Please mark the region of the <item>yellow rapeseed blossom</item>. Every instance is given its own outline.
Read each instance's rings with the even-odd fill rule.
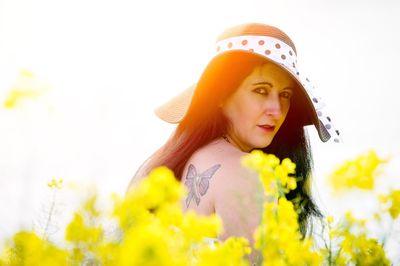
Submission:
[[[250,254],[251,250],[249,246],[247,239],[243,238],[238,238],[232,237],[223,242],[216,242],[215,247],[207,246],[203,247],[203,249],[199,250],[196,254],[197,261],[194,262],[194,266],[219,266],[223,265],[236,266],[246,266],[250,265],[249,261],[244,259],[246,255]]]
[[[243,165],[249,168],[258,172],[261,181],[266,195],[271,196],[278,197],[282,197],[291,190],[294,190],[297,186],[296,178],[293,176],[295,173],[295,164],[288,158],[284,159],[280,165],[280,159],[271,154],[265,154],[259,150],[255,150],[250,153],[242,157],[242,161]]]
[[[0,265],[97,265],[112,266],[116,265],[191,266],[212,266],[220,265],[243,266],[251,265],[248,256],[252,250],[245,238],[231,237],[222,242],[216,239],[223,231],[221,219],[217,215],[201,216],[192,211],[182,212],[181,202],[186,192],[184,186],[177,180],[169,169],[161,166],[153,171],[123,197],[114,196],[114,207],[111,214],[107,216],[98,206],[96,194],[88,198],[74,215],[65,232],[65,248],[55,246],[45,238],[38,237],[35,233],[22,231],[16,234],[0,253]],[[289,201],[285,197],[285,193],[296,188],[295,165],[288,158],[281,161],[276,156],[264,154],[260,151],[254,151],[243,158],[243,163],[257,172],[266,192],[273,200],[264,203],[261,223],[254,234],[256,252],[262,255],[262,265],[390,265],[382,245],[377,240],[367,237],[365,220],[357,219],[349,211],[342,222],[334,226],[332,216],[327,217],[330,244],[322,249],[316,249],[311,238],[302,236],[299,230],[298,215],[295,209],[296,200]],[[344,176],[368,175],[373,176],[380,161],[371,154],[346,168],[357,174],[350,175],[348,170],[343,171]],[[381,197],[382,203],[395,220],[399,214],[400,192],[396,190],[387,195]],[[61,187],[61,182],[53,180],[47,186],[57,189]]]
[[[373,190],[375,183],[375,179],[378,174],[377,168],[388,161],[378,157],[378,155],[374,151],[370,151],[366,154],[364,154],[357,157],[355,159],[346,161],[343,165],[338,168],[330,175],[329,179],[332,186],[335,191],[339,191],[348,189],[353,188],[357,188],[367,190]]]
[[[264,258],[263,265],[319,265],[322,261],[322,256],[312,249],[312,239],[303,239],[299,231],[298,217],[292,202],[286,200],[285,193],[295,189],[297,186],[295,175],[295,165],[290,159],[286,158],[280,163],[279,159],[273,155],[268,155],[256,150],[247,155],[243,159],[243,164],[248,167],[258,172],[267,195],[274,196],[278,201],[269,202],[264,204],[262,223],[257,229],[254,235],[256,241],[255,246],[262,254]]]
[[[262,172],[263,169],[268,168],[266,169],[274,168],[279,165],[280,161],[277,157],[271,154],[266,154],[259,150],[254,150],[248,155],[243,156],[242,160],[243,164],[251,169],[258,170],[256,171]]]
[[[334,221],[334,217],[330,215],[326,217],[326,219],[328,223],[328,224],[332,224]]]
[[[120,245],[119,252],[116,256],[117,265],[188,265],[193,259],[189,257],[192,249],[195,245],[199,249],[204,238],[215,238],[221,232],[222,224],[220,218],[214,215],[208,217],[204,216],[200,216],[191,211],[183,213],[181,207],[181,200],[185,193],[182,185],[176,180],[171,171],[166,168],[162,167],[154,170],[135,187],[130,190],[124,199],[115,198],[115,206],[113,214],[118,220],[124,236]],[[137,250],[133,256],[132,250]]]
[[[116,265],[125,266],[140,266],[145,265],[164,266],[186,265],[186,259],[183,252],[182,253],[177,242],[176,244],[169,230],[157,223],[150,223],[146,225],[144,224],[130,229],[125,235],[120,247],[119,259],[116,261]]]
[[[183,196],[185,192],[184,188],[174,176],[172,171],[165,167],[161,167],[152,171],[149,175],[141,181],[139,185],[130,189],[124,199],[117,197],[114,198],[114,206],[113,215],[117,218],[122,229],[126,230],[131,226],[135,225],[142,222],[146,223],[150,221],[154,215],[158,212],[161,207],[165,208],[165,206],[170,205],[178,206],[180,200]]]
[[[82,215],[76,212],[73,219],[67,227],[66,229],[65,238],[67,241],[88,244],[97,244],[100,242],[103,235],[103,231],[101,227],[95,226],[89,226],[85,221]]]
[[[364,234],[356,235],[349,233],[344,234],[344,239],[341,244],[341,253],[342,260],[346,262],[347,265],[351,264],[358,265],[366,265],[370,266],[379,265],[390,265],[390,261],[386,257],[386,255],[382,246],[376,239],[369,238]]]
[[[262,223],[255,232],[255,246],[262,254],[264,258],[263,265],[320,265],[322,261],[322,256],[315,251],[312,250],[312,240],[308,238],[302,241],[302,237],[298,229],[297,214],[292,203],[284,198],[280,198],[278,203],[265,203],[264,208]]]
[[[118,220],[120,228],[124,231],[129,229],[131,227],[143,222],[151,222],[151,218],[152,214],[146,209],[141,204],[136,198],[133,191],[129,191],[125,197],[126,198],[122,198],[118,196],[114,196],[114,204],[113,213],[114,217]]]
[[[46,84],[42,81],[38,79],[32,71],[26,69],[22,69],[18,74],[17,78],[15,83],[8,93],[5,100],[4,100],[3,104],[5,108],[10,109],[14,108],[19,105],[21,101],[28,99],[33,99],[37,98],[42,95],[49,89],[49,85]]]
[[[210,216],[201,216],[192,211],[187,211],[183,218],[182,223],[179,227],[185,237],[186,241],[193,242],[197,242],[201,241],[201,239],[205,237],[210,238],[216,238],[222,230],[222,222],[220,218],[214,214]]]
[[[98,217],[100,216],[100,212],[97,207],[96,205],[97,199],[97,194],[94,194],[88,198],[83,204],[82,206],[84,211],[89,215],[92,217]]]
[[[379,198],[381,202],[389,205],[387,208],[392,218],[395,219],[399,216],[400,212],[400,190],[391,190],[391,192],[389,194],[385,195],[380,195],[380,197]]]
[[[51,182],[50,182],[46,185],[50,188],[61,189],[62,187],[63,181],[62,179],[56,180],[57,179],[52,179]]]
[[[389,209],[389,211],[393,219],[395,219],[399,216],[400,212],[400,190],[393,190],[389,196],[391,201],[391,206]]]
[[[390,262],[387,258],[382,245],[375,239],[367,237],[365,225],[366,221],[362,219],[356,219],[350,212],[346,212],[344,222],[331,230],[333,230],[332,234],[339,246],[337,252],[330,252],[334,254],[330,259],[334,265],[390,265]]]
[[[145,208],[149,210],[154,210],[158,208],[161,204],[168,203],[175,203],[179,201],[184,194],[183,188],[174,176],[172,171],[165,167],[161,167],[152,171],[147,178],[144,178],[141,182],[140,186],[135,187],[131,189],[130,193],[134,192],[133,193],[134,199],[140,201]]]
[[[14,266],[26,266],[39,265],[44,266],[63,265],[67,265],[68,252],[59,248],[47,241],[43,240],[34,233],[34,232],[22,231],[15,234],[12,240],[6,248],[5,253],[7,257],[3,265]]]

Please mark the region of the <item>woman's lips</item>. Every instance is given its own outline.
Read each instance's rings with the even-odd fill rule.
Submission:
[[[258,125],[259,128],[265,132],[269,133],[274,131],[275,127],[276,126],[266,125]]]

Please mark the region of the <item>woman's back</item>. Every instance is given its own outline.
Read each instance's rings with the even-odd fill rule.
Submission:
[[[218,138],[194,153],[186,164],[181,181],[187,188],[188,194],[183,203],[185,210],[192,209],[201,214],[208,215],[216,212],[221,218],[223,222],[224,229],[223,233],[220,237],[222,240],[230,236],[242,236],[252,240],[255,227],[259,224],[261,217],[262,205],[264,197],[261,183],[256,173],[241,166],[241,157],[246,154],[235,147],[222,138]]]

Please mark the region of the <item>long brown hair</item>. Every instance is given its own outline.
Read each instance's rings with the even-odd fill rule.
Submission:
[[[232,52],[219,55],[209,64],[198,83],[189,108],[186,114],[164,146],[162,147],[145,162],[137,173],[142,176],[147,174],[154,168],[158,166],[166,166],[172,170],[179,181],[185,165],[193,153],[216,138],[221,137],[226,131],[228,122],[222,112],[220,105],[237,89],[244,78],[251,73],[255,66],[265,63],[265,60],[259,56],[246,54],[235,52]]]
[[[220,106],[240,85],[243,80],[248,76],[255,67],[264,64],[266,59],[254,54],[233,51],[218,56],[211,61],[198,83],[189,108],[185,116],[167,142],[143,164],[135,175],[145,176],[154,168],[160,166],[166,166],[173,171],[177,179],[181,179],[185,165],[195,151],[226,133],[229,122],[223,114]],[[300,115],[301,107],[296,102],[296,94],[294,94],[293,99],[289,112],[283,124],[270,145],[262,150],[267,153],[273,153],[281,159],[289,158],[296,163],[296,174],[299,178],[298,187],[287,195],[288,199],[300,203],[296,205],[299,213],[299,222],[302,233],[306,234],[306,227],[310,216],[322,216],[311,199],[309,188],[307,186],[312,167],[312,157],[307,137],[304,131],[303,115]]]

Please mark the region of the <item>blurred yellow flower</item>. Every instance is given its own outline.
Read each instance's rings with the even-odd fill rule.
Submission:
[[[295,174],[295,169],[296,165],[288,158],[285,158],[280,164],[280,160],[275,155],[269,154],[265,154],[259,150],[255,150],[250,153],[242,157],[242,164],[250,169],[257,171],[262,182],[264,190],[266,195],[276,197],[280,196],[282,197],[291,190],[296,189],[297,185],[296,179],[293,175]]]
[[[390,205],[385,209],[388,210],[392,218],[395,219],[399,216],[400,212],[400,190],[391,190],[391,191],[389,194],[385,195],[380,195],[379,197],[379,201],[380,199],[381,203],[385,203],[388,205]]]
[[[275,156],[271,154],[266,154],[259,150],[253,150],[251,153],[242,157],[242,163],[246,166],[252,169],[262,172],[263,169],[268,168],[266,169],[275,168],[278,164],[279,166],[279,159]]]
[[[185,194],[185,189],[176,179],[171,171],[165,167],[161,167],[154,170],[135,187],[128,192],[125,198],[121,198],[115,197],[115,205],[113,215],[118,219],[120,227],[124,233],[124,238],[119,249],[118,261],[117,265],[188,265],[189,261],[194,260],[188,256],[193,253],[189,251],[195,246],[198,251],[205,246],[199,244],[206,238],[216,238],[221,231],[222,225],[220,218],[215,215],[207,217],[198,215],[191,210],[183,214],[180,201]],[[137,250],[133,256],[132,250]],[[148,257],[150,252],[151,257]],[[198,259],[195,261],[202,261]]]
[[[196,242],[201,241],[203,237],[212,238],[216,238],[222,230],[222,222],[220,218],[214,214],[210,216],[201,216],[192,211],[188,211],[184,215],[180,229],[184,235],[187,241],[192,242]]]
[[[5,253],[7,256],[6,260],[4,261],[4,265],[15,266],[22,266],[41,265],[45,266],[60,265],[67,265],[68,252],[59,248],[56,246],[48,242],[43,240],[34,233],[34,232],[22,231],[17,233],[13,236],[12,240],[6,248]],[[0,265],[2,265],[2,261],[0,261]]]
[[[326,219],[329,224],[332,224],[334,220],[334,217],[330,215],[329,216],[328,215]]]
[[[83,216],[79,213],[75,213],[73,219],[66,229],[65,238],[67,241],[79,243],[94,244],[98,243],[101,239],[103,235],[103,231],[102,228],[95,226],[89,226],[85,221]]]
[[[57,179],[52,179],[51,182],[50,182],[46,185],[50,188],[61,189],[62,187],[63,181],[62,179],[56,180]]]
[[[357,188],[367,190],[372,190],[375,184],[375,180],[378,175],[379,166],[380,166],[388,161],[379,157],[374,151],[370,151],[366,154],[364,154],[357,157],[355,159],[346,161],[343,165],[338,168],[330,175],[329,179],[332,186],[335,191],[340,191],[352,188]]]
[[[216,239],[223,230],[221,220],[217,215],[201,216],[192,211],[182,213],[181,202],[186,192],[183,185],[174,177],[173,172],[163,166],[154,170],[123,197],[115,195],[112,213],[107,216],[99,206],[97,194],[90,196],[73,216],[65,231],[66,246],[62,248],[53,245],[48,239],[38,237],[35,233],[22,231],[16,234],[0,253],[0,265],[97,265],[112,266],[116,265],[193,266],[215,266],[220,265],[243,266],[250,265],[249,254],[254,255],[247,239],[236,237],[231,237],[222,242]],[[375,239],[366,236],[366,220],[356,218],[351,212],[347,212],[341,223],[335,222],[333,216],[327,216],[329,243],[319,250],[311,237],[301,235],[299,229],[296,199],[290,201],[286,199],[285,193],[296,188],[295,165],[288,158],[281,161],[273,155],[264,154],[260,151],[254,151],[243,158],[243,163],[258,173],[267,195],[271,196],[273,200],[264,203],[261,223],[254,232],[255,251],[262,255],[262,265],[390,265],[382,244]],[[340,181],[347,187],[365,186],[364,181],[372,182],[378,166],[383,162],[373,152],[346,164],[335,173],[336,177],[351,181]],[[396,220],[400,212],[400,190],[394,190],[388,194],[379,197],[386,211]],[[61,187],[62,181],[53,179],[47,186],[58,189]]]
[[[97,194],[94,194],[88,198],[83,204],[83,210],[92,217],[98,217],[100,216],[100,212],[97,207],[96,205],[97,199]]]
[[[222,265],[239,266],[245,266],[250,265],[248,261],[244,259],[246,255],[250,254],[251,250],[248,245],[247,239],[243,238],[238,238],[232,237],[223,242],[217,242],[215,247],[206,246],[197,252],[196,256],[198,260],[193,264],[196,266],[218,266]]]
[[[22,69],[18,74],[17,78],[15,83],[9,91],[3,103],[3,106],[8,109],[14,108],[18,105],[23,101],[29,99],[35,99],[43,95],[47,91],[49,90],[50,86],[44,82],[39,79],[32,71],[26,69]]]
[[[297,214],[292,203],[284,198],[280,198],[278,203],[265,203],[262,221],[261,225],[257,229],[254,236],[256,241],[255,246],[262,253],[264,258],[263,265],[320,265],[322,261],[322,256],[311,248],[313,244],[311,238],[303,239],[299,231],[299,227],[297,219]]]
[[[185,265],[185,258],[184,253],[180,253],[179,246],[175,246],[175,242],[171,240],[171,235],[168,230],[167,230],[158,223],[150,223],[148,224],[144,224],[134,228],[131,228],[125,235],[120,247],[119,259],[115,265],[127,266],[131,266],[154,265],[154,266]]]
[[[339,224],[334,228],[330,227],[330,235],[338,243],[338,249],[335,253],[331,250],[326,254],[330,254],[329,259],[330,263],[334,265],[390,265],[390,262],[387,258],[382,244],[377,241],[376,239],[367,237],[366,230],[366,220],[357,218],[350,212],[346,212],[344,219],[341,224]]]

